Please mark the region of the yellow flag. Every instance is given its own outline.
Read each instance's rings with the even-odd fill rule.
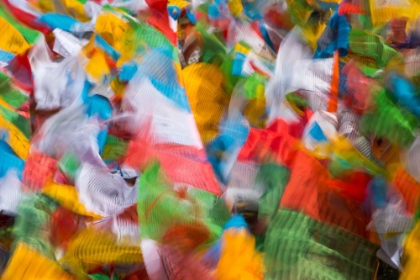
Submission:
[[[112,233],[91,229],[93,228],[87,228],[81,232],[70,242],[67,250],[60,262],[64,263],[72,268],[77,274],[82,272],[78,270],[86,265],[91,264],[101,265],[102,264],[122,264],[139,263],[143,261],[140,246],[135,246],[117,243],[116,237]]]
[[[64,185],[58,184],[52,181],[48,181],[43,189],[43,193],[50,197],[59,203],[63,207],[77,214],[94,218],[95,219],[101,219],[102,216],[87,211],[82,203],[80,203],[77,191],[74,186],[68,185]]]
[[[415,1],[405,0],[370,0],[369,2],[371,14],[372,23],[375,25],[382,23],[386,23],[395,18],[407,18],[410,20],[415,20],[420,12],[419,5]]]
[[[67,280],[76,279],[71,275],[64,271],[59,264],[41,254],[34,249],[24,243],[18,243],[18,244],[1,278],[3,280],[35,280],[42,279]]]
[[[16,54],[23,54],[28,50],[30,46],[21,33],[6,20],[0,16],[0,49],[9,52]]]
[[[200,134],[203,142],[206,143],[213,139],[218,133],[218,125],[221,119],[222,115],[228,104],[229,98],[224,91],[223,87],[224,83],[224,75],[217,66],[205,63],[196,63],[188,66],[182,70],[183,77],[183,81],[188,99]]]
[[[255,280],[264,279],[264,274],[263,257],[262,253],[255,252],[255,238],[244,230],[238,231],[235,229],[225,230],[222,237],[223,247],[215,275],[215,279],[222,280],[233,280],[237,279],[250,280]]]
[[[402,280],[412,280],[417,279],[420,274],[420,252],[418,249],[420,246],[420,225],[418,222],[414,229],[410,232],[406,238],[404,248],[402,260],[402,265],[404,269],[403,269],[399,279]]]
[[[98,16],[95,27],[95,32],[101,36],[105,41],[118,50],[121,49],[121,45],[123,40],[124,33],[129,29],[129,24],[121,18],[109,12],[103,13]]]
[[[104,52],[100,50],[96,50],[95,52],[85,67],[85,69],[96,82],[100,82],[104,76],[110,74],[110,70],[105,57],[105,53]]]

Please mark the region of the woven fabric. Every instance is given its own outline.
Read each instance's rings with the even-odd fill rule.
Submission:
[[[331,178],[331,176],[324,166],[314,158],[302,151],[298,151],[291,173],[290,178],[280,203],[280,208],[291,209],[289,210],[300,211],[312,218],[327,224],[331,224],[342,227],[367,239],[368,235],[366,228],[370,218],[361,210],[361,203],[354,199],[349,194],[341,193],[338,188],[341,182],[335,183]]]
[[[47,181],[47,182],[43,189],[43,193],[57,202],[63,207],[71,211],[76,214],[84,216],[93,217],[94,219],[98,219],[102,218],[102,216],[86,210],[85,206],[79,200],[79,196],[77,190],[74,186],[70,185],[63,185],[55,183],[52,181]]]
[[[282,120],[278,120],[267,128],[263,130],[251,128],[249,134],[249,135],[238,156],[238,161],[252,161],[256,160],[261,163],[273,161],[273,162],[290,166],[293,160],[299,141],[288,133],[288,124]]]
[[[128,185],[126,181],[119,175],[110,173],[108,169],[88,164],[81,165],[81,167],[76,178],[75,183],[79,198],[79,200],[84,206],[87,211],[103,216],[110,216],[120,214],[127,208],[136,203],[137,199],[137,188]]]
[[[51,260],[55,259],[55,255],[54,248],[49,239],[51,215],[52,212],[56,209],[57,205],[53,200],[45,196],[37,194],[27,195],[25,199],[21,201],[18,207],[16,221],[12,231],[14,238],[14,246],[18,246],[19,243],[24,243],[46,257],[50,258]]]
[[[77,279],[63,270],[57,262],[52,261],[24,243],[19,243],[16,248],[12,257],[5,271],[2,276],[2,279],[7,280],[30,279],[47,279],[68,280]]]
[[[285,167],[273,164],[268,164],[261,167],[255,180],[265,187],[265,191],[263,195],[259,198],[259,217],[266,217],[267,222],[271,221],[275,216],[288,181],[290,172]]]
[[[395,0],[383,1],[376,0],[372,1],[369,1],[372,20],[373,24],[383,23],[389,21],[394,18],[403,18],[405,17],[411,19],[415,19],[418,13],[419,9],[418,5],[415,1],[405,0]]]
[[[83,262],[90,263],[88,262],[99,263],[132,263],[141,262],[143,257],[139,246],[130,246],[123,243],[119,244],[118,245],[115,236],[106,232],[98,231],[88,228],[79,233],[75,237],[70,243],[65,255],[61,261],[65,262],[69,262],[70,266],[75,264],[72,262]]]
[[[407,205],[407,211],[412,214],[416,211],[418,203],[420,199],[420,183],[417,181],[408,173],[403,169],[399,169],[393,181],[393,183],[404,198],[405,202]]]
[[[0,141],[0,150],[1,158],[2,158],[0,162],[0,177],[6,177],[6,175],[10,172],[15,172],[17,177],[20,179],[22,178],[22,173],[24,169],[25,162],[16,155],[13,150],[5,141],[1,140]]]
[[[16,28],[11,25],[11,24],[7,22],[7,20],[2,17],[0,17],[1,34],[2,34],[0,38],[2,43],[0,44],[0,48],[6,51],[11,52],[17,54],[22,54],[29,49],[30,46]],[[10,41],[11,39],[12,37],[15,41]]]
[[[349,37],[349,41],[350,47],[351,52],[359,55],[363,57],[366,57],[374,59],[378,65],[378,66],[383,67],[395,56],[401,55],[395,50],[390,47],[381,39],[376,36],[367,33],[361,30],[354,29],[350,31]]]
[[[222,243],[222,248],[219,262],[215,274],[216,279],[249,279],[251,280],[264,279],[264,274],[263,255],[259,252],[255,252],[255,238],[245,229],[226,229],[221,237]]]
[[[35,149],[40,152],[51,157],[59,159],[66,153],[70,155],[75,156],[78,160],[100,166],[105,166],[102,159],[99,154],[99,149],[97,137],[100,130],[99,123],[96,119],[89,120],[84,112],[86,110],[82,107],[69,107],[55,114],[42,124],[32,144]]]
[[[414,224],[414,220],[412,216],[406,212],[403,198],[400,196],[395,196],[390,199],[388,204],[384,207],[379,208],[374,211],[372,215],[372,224],[374,224],[374,229],[377,233],[381,241],[381,249],[378,251],[377,256],[391,265],[401,270],[403,269],[400,259],[403,253],[403,242],[404,238],[412,228]]]
[[[21,200],[25,198],[26,194],[23,192],[22,188],[21,183],[15,171],[12,170],[7,173],[6,176],[0,179],[0,211],[6,214],[13,215],[17,214],[17,209],[19,204]]]
[[[66,248],[73,235],[76,233],[82,221],[79,216],[76,215],[70,211],[63,207],[58,206],[51,214],[50,224],[50,231],[54,233],[50,238],[53,245],[57,248]]]
[[[107,135],[106,142],[102,153],[102,157],[105,161],[108,160],[119,160],[123,158],[127,151],[128,147],[128,142],[124,141],[121,139],[111,135]]]
[[[53,158],[41,153],[37,152],[32,152],[29,156],[26,162],[24,171],[23,172],[23,183],[29,187],[38,190],[42,190],[48,180],[51,180],[57,169],[57,161]]]
[[[328,279],[335,280],[340,279],[344,280],[355,279],[373,279],[377,265],[376,254],[377,246],[358,236],[346,230],[333,226],[328,226],[298,212],[287,210],[280,210],[269,227],[266,237],[264,246],[265,250],[265,263],[267,271],[264,279]]]
[[[310,48],[302,42],[301,30],[297,27],[285,37],[277,56],[275,72],[272,79],[267,86],[266,95],[267,100],[270,105],[269,109],[269,113],[268,123],[278,118],[281,113],[280,106],[284,101],[286,94],[298,90],[308,93],[307,94],[311,110],[324,110],[326,109],[331,88],[331,84],[333,73],[333,58],[321,59],[312,60],[312,52]],[[292,64],[294,68],[290,68]]]
[[[399,279],[411,279],[420,273],[420,255],[418,251],[418,247],[420,244],[420,225],[418,222],[411,232],[406,236],[404,244],[404,249],[403,253],[402,260],[403,271]]]
[[[4,19],[15,28],[18,30],[29,44],[34,44],[37,40],[40,35],[40,32],[36,30],[30,28],[26,25],[20,22],[15,16],[10,13],[8,9],[5,8],[5,3],[1,3],[0,6],[0,16]]]
[[[162,177],[163,173],[161,173],[159,165],[150,166],[142,176],[139,183],[139,190],[138,205],[138,212],[142,238],[149,238],[155,240],[161,240],[166,233],[172,226],[183,225],[206,225],[212,234],[212,240],[222,230],[217,226],[218,222],[214,220],[215,216],[208,215],[207,209],[211,209],[216,197],[212,194],[199,189],[189,188],[181,185],[177,191],[172,190]]]
[[[148,139],[141,138],[130,142],[126,156],[124,160],[124,164],[136,168],[144,169],[152,162],[157,159],[160,163],[164,171],[168,175],[172,182],[180,183],[184,183],[215,194],[220,194],[221,191],[209,161],[207,159],[204,149],[199,149],[190,146],[169,144],[154,144]]]
[[[0,77],[0,84],[1,98],[4,100],[10,105],[15,108],[19,108],[24,102],[26,102],[29,98],[30,97],[24,94],[13,86],[9,77],[1,72]]]
[[[361,129],[363,133],[371,134],[388,139],[392,144],[396,144],[403,147],[406,147],[413,143],[415,139],[415,135],[414,130],[419,127],[419,121],[415,116],[408,112],[403,110],[393,103],[384,90],[375,96],[376,110],[368,114],[365,114],[362,118],[361,125]]]
[[[103,37],[110,45],[116,47],[118,50],[118,44],[121,44],[124,32],[128,29],[128,24],[121,18],[117,16],[110,12],[106,12],[98,16],[95,27],[95,31]]]
[[[350,24],[345,17],[338,14],[333,14],[327,23],[327,25],[323,33],[318,40],[318,47],[315,53],[315,58],[325,58],[333,55],[334,50],[338,50],[341,57],[347,55],[348,50],[349,46],[348,39],[348,34],[351,28]]]
[[[351,60],[343,67],[342,72],[346,77],[346,89],[347,93],[351,96],[351,106],[358,112],[363,112],[370,109],[373,104],[373,101],[371,96],[371,92],[376,89],[377,85],[374,81],[365,75],[356,66],[355,61]]]
[[[244,115],[250,122],[254,126],[258,128],[264,128],[267,120],[266,107],[266,99],[264,94],[263,94],[265,90],[265,86],[263,82],[259,81],[258,80],[258,84],[254,84],[248,85],[249,86],[248,90],[258,95],[248,101],[243,110]],[[247,83],[245,85],[245,90],[247,90]],[[255,74],[251,78],[256,76]]]
[[[203,143],[207,143],[218,134],[218,129],[217,125],[221,120],[224,111],[227,107],[229,99],[223,88],[225,83],[223,73],[214,65],[202,63],[197,63],[187,67],[182,71],[185,88],[193,114],[201,136]]]
[[[30,129],[30,125],[29,120],[16,112],[12,111],[7,103],[0,99],[0,128],[5,131],[7,131],[8,136],[7,142],[16,154],[19,157],[24,160],[27,158],[29,150],[30,143],[29,139]]]
[[[406,167],[406,171],[416,180],[420,182],[420,167],[418,163],[418,156],[420,152],[420,137],[416,137],[415,141],[414,142],[409,149],[406,154],[406,164],[405,162]]]
[[[360,119],[357,115],[349,110],[350,111],[344,112],[343,111],[341,115],[340,113],[339,122],[339,128],[338,132],[340,135],[344,135],[348,139],[354,143],[357,138],[360,137],[359,125]]]
[[[118,244],[123,244],[132,246],[136,246],[141,243],[140,231],[137,212],[137,205],[133,205],[117,216],[110,217],[100,220],[96,220],[93,226],[96,230],[104,231],[112,233],[116,238]]]
[[[32,54],[31,65],[32,69],[36,69],[34,76],[35,85],[34,92],[34,97],[36,101],[36,108],[40,110],[54,110],[63,107],[67,107],[78,99],[83,90],[86,75],[83,70],[81,60],[76,60],[71,57],[68,57],[59,62],[52,62],[49,57],[50,53],[46,44],[43,47],[40,43],[36,46],[40,49],[39,53],[33,52]],[[47,58],[36,56],[42,54],[41,49],[44,49],[44,54]],[[74,74],[74,80],[70,77]]]
[[[160,256],[161,256],[164,269],[168,278],[172,280],[191,280],[196,279],[199,274],[200,279],[209,280],[214,279],[210,271],[206,269],[200,261],[199,257],[195,256],[191,253],[184,253],[177,250],[169,246],[162,246],[159,250]]]

